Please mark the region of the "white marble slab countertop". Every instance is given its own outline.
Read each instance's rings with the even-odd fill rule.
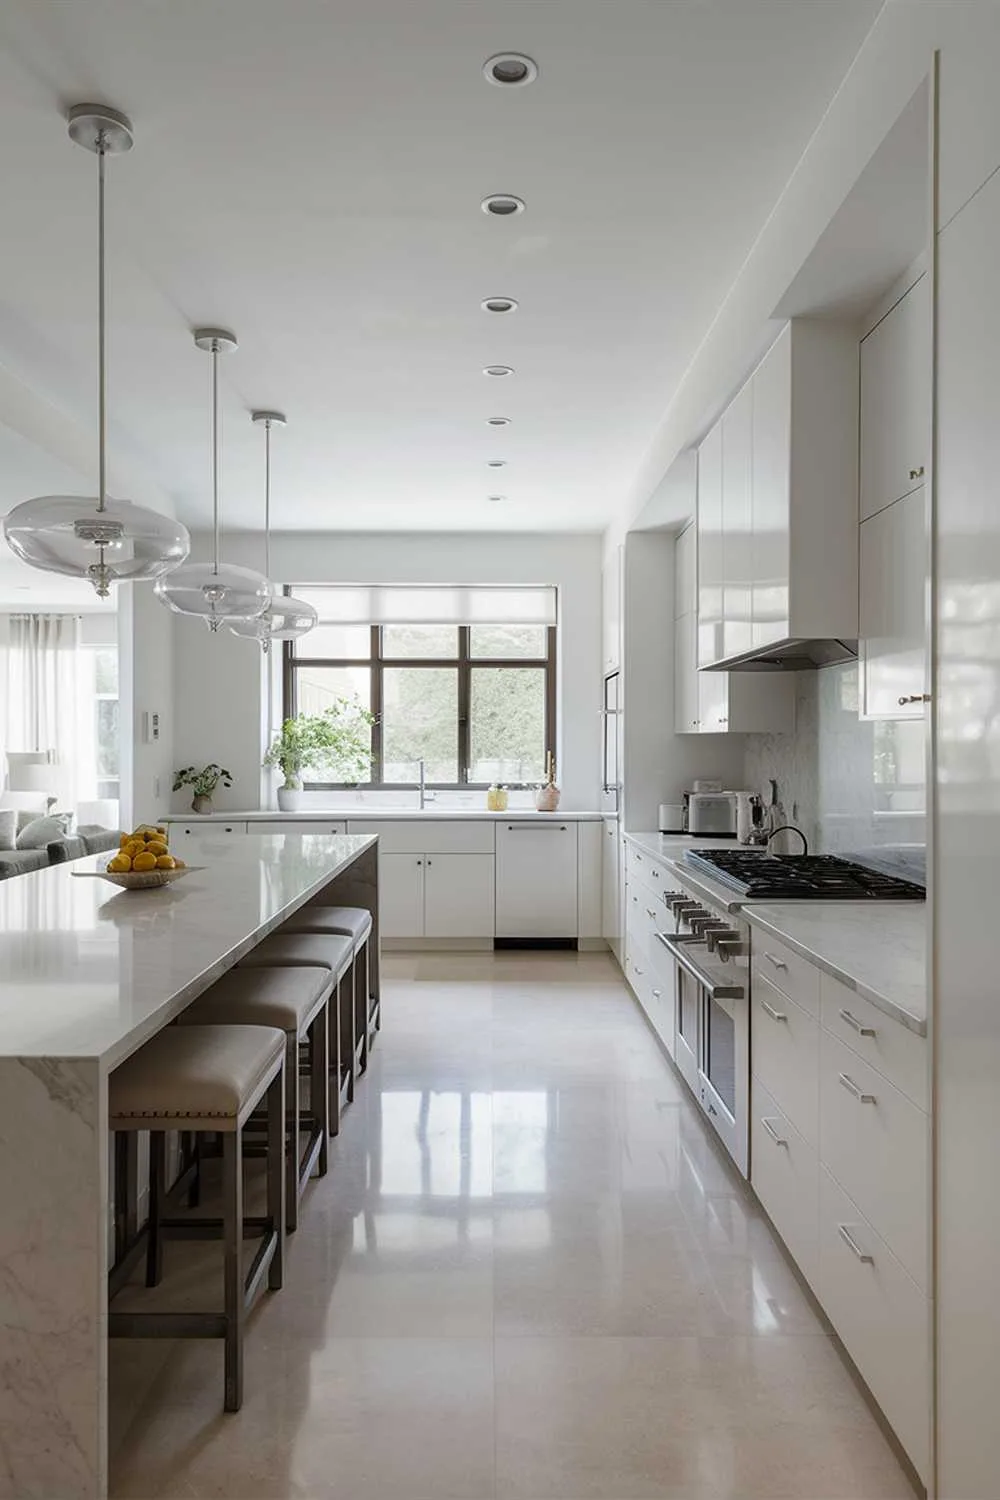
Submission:
[[[689,849],[735,849],[743,847],[735,838],[717,838],[707,839],[703,836],[675,834],[662,834],[655,832],[640,831],[624,833],[625,839],[652,856],[666,861],[682,859],[685,851]]]
[[[598,821],[609,815],[596,811],[558,811],[554,813],[539,812],[530,808],[513,808],[503,812],[492,812],[482,808],[437,808],[433,805],[423,809],[406,807],[382,809],[367,807],[336,807],[323,810],[296,811],[262,810],[216,812],[208,815],[173,813],[164,816],[160,821],[190,825],[197,823],[270,822],[321,822],[382,820],[389,821],[409,820],[516,821],[526,820],[571,822]]]
[[[904,1026],[922,1036],[926,1036],[928,1009],[926,959],[927,906],[925,902],[825,902],[747,904],[742,913],[751,926],[774,936]]]
[[[376,835],[266,834],[248,841],[215,836],[209,831],[184,845],[186,863],[205,867],[170,885],[149,891],[125,891],[103,880],[75,878],[73,871],[104,869],[107,853],[0,881],[0,1057],[95,1058],[109,1070],[149,1038],[279,924],[376,844]]]

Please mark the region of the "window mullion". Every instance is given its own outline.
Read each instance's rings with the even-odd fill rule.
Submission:
[[[471,632],[469,626],[460,626],[459,631],[458,688],[457,695],[458,723],[458,785],[468,785],[471,762],[470,735],[471,675],[470,662],[470,642]]]

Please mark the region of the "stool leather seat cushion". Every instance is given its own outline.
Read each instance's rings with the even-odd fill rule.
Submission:
[[[331,987],[331,971],[325,967],[288,966],[284,967],[263,967],[231,970],[214,984],[179,1017],[179,1024],[250,1025],[276,1027],[290,1034],[303,1034],[326,1001]]]
[[[276,1028],[252,1025],[170,1027],[159,1033],[109,1075],[109,1123],[112,1129],[196,1129],[196,1121],[212,1122],[201,1127],[220,1131],[235,1130],[242,1114],[258,1100],[285,1059],[286,1033]]]
[[[240,961],[239,968],[257,967],[288,966],[324,967],[332,971],[339,980],[350,967],[353,955],[353,944],[348,936],[275,932],[264,939]]]
[[[283,931],[303,933],[344,934],[349,936],[357,946],[370,936],[373,924],[371,914],[366,908],[315,905],[302,908],[283,925]]]

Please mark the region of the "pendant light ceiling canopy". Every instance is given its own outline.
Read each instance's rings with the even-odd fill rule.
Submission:
[[[174,612],[204,619],[213,633],[223,624],[255,621],[271,603],[273,591],[268,579],[251,569],[220,561],[220,459],[218,362],[220,354],[238,348],[235,335],[228,330],[216,328],[201,328],[194,331],[195,345],[212,356],[212,473],[213,495],[213,563],[185,564],[157,581],[155,590],[157,597]]]
[[[108,597],[113,582],[154,580],[184,561],[191,547],[187,530],[174,519],[128,501],[112,499],[107,493],[105,170],[107,157],[132,150],[133,138],[132,124],[125,115],[107,106],[86,104],[73,107],[68,114],[68,132],[72,141],[98,156],[98,334],[99,492],[96,498],[53,495],[37,497],[15,506],[3,521],[3,533],[11,549],[26,563],[40,570],[89,579],[100,597]]]
[[[255,619],[231,623],[230,628],[234,634],[258,640],[265,655],[269,653],[273,641],[284,641],[300,638],[313,628],[318,620],[318,613],[312,605],[288,595],[275,594],[261,616]],[[264,552],[265,574],[270,580],[270,517],[271,471],[270,445],[272,428],[288,425],[283,412],[259,410],[251,413],[252,422],[265,428],[265,501]]]

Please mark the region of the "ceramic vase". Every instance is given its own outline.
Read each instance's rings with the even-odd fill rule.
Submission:
[[[302,809],[304,794],[301,788],[282,786],[277,789],[277,798],[279,810],[284,811],[298,811]]]
[[[192,809],[196,814],[203,815],[211,815],[214,810],[213,802],[210,795],[200,795],[196,794],[193,798],[192,803]]]
[[[535,801],[536,810],[543,812],[553,812],[557,810],[562,792],[552,781],[538,788]]]

